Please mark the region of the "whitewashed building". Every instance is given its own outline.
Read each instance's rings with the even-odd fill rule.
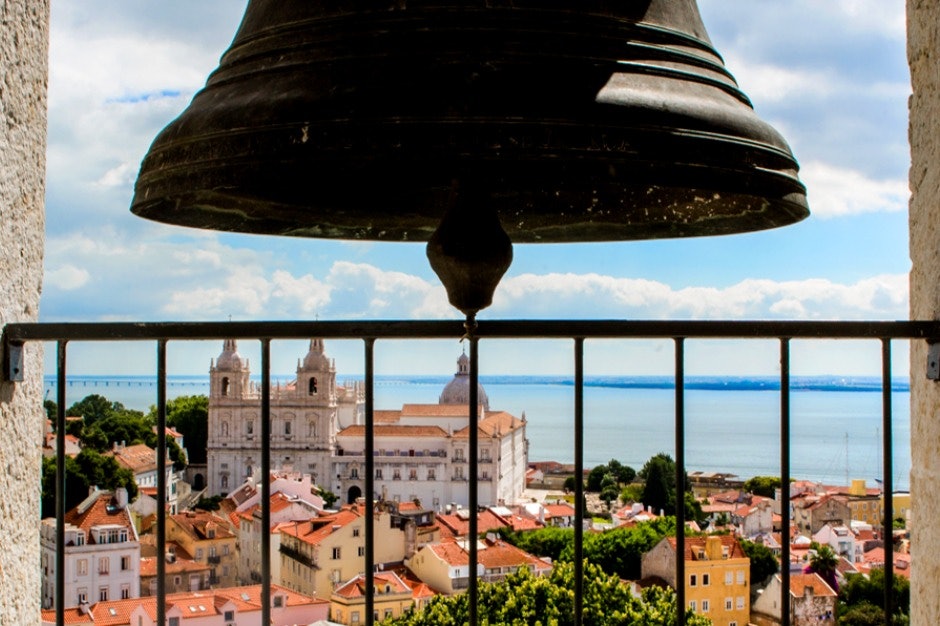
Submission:
[[[96,490],[65,515],[64,594],[65,608],[86,606],[103,601],[140,598],[140,542],[128,508],[128,497],[125,489],[119,488],[114,493]],[[41,533],[42,607],[48,609],[55,608],[56,524],[55,517],[42,520]]]
[[[344,502],[351,503],[363,495],[365,464],[364,388],[357,383],[349,387],[337,387],[335,364],[326,357],[322,340],[312,339],[307,355],[298,363],[296,380],[285,386],[271,389],[271,457],[274,468],[310,474],[315,482],[338,495]],[[399,410],[375,410],[374,416],[375,497],[403,502],[417,500],[436,510],[449,503],[469,504],[469,357],[460,355],[457,372],[444,388],[437,404],[406,404]],[[211,494],[228,494],[259,468],[260,390],[250,380],[249,363],[238,354],[235,340],[228,340],[210,370],[208,458],[208,482]],[[478,492],[480,505],[513,504],[521,495],[525,485],[528,454],[524,414],[521,419],[502,411],[490,410],[488,396],[480,384],[477,425],[479,438]]]

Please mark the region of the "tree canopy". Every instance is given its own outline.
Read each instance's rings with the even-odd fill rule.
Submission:
[[[91,486],[96,486],[102,489],[113,490],[119,487],[127,489],[129,501],[137,496],[137,487],[131,471],[120,466],[113,457],[103,455],[93,449],[83,449],[75,458],[65,457],[66,482],[65,508],[68,510],[78,505],[87,497]],[[42,475],[42,517],[55,516],[55,490],[56,462],[55,458],[45,458],[43,462]]]
[[[775,490],[781,486],[781,481],[780,477],[774,476],[755,476],[745,481],[743,487],[746,492],[770,498],[775,498]]]
[[[523,626],[564,626],[574,623],[574,566],[570,563],[556,563],[550,576],[536,577],[524,567],[499,583],[481,583],[477,611],[480,622],[492,626],[502,625]],[[583,626],[666,626],[676,623],[676,599],[673,591],[653,587],[643,591],[642,599],[635,598],[616,576],[609,576],[596,565],[585,563],[584,569]],[[437,596],[424,608],[383,623],[393,626],[461,626],[469,621],[469,598],[467,593],[454,596]],[[687,612],[688,626],[708,626],[711,622],[702,616]]]
[[[208,397],[204,395],[195,395],[191,396],[180,396],[167,401],[167,424],[181,433],[184,437],[186,449],[189,455],[187,463],[204,464],[207,459],[208,423]],[[148,418],[156,422],[156,407],[152,406],[148,414]]]
[[[772,575],[778,572],[779,566],[778,560],[771,549],[761,544],[744,539],[740,539],[740,544],[745,554],[750,560],[750,579],[752,585],[757,585],[761,583]]]

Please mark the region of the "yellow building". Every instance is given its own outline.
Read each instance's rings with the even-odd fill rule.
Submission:
[[[413,591],[395,572],[375,572],[374,577],[374,586],[375,590],[373,612],[375,622],[401,616],[413,605]],[[358,575],[351,580],[338,586],[333,592],[330,599],[330,621],[351,626],[365,622],[365,575]]]
[[[905,524],[905,529],[910,530],[911,508],[912,504],[910,492],[894,492],[892,496],[893,508],[893,517],[903,519]]]
[[[709,618],[714,626],[746,626],[749,620],[750,608],[750,582],[749,577],[750,561],[735,538],[729,535],[702,537],[685,537],[685,597],[688,608]],[[664,579],[671,587],[676,588],[676,538],[666,537],[642,558],[642,574],[644,578],[654,576]]]
[[[195,562],[209,566],[209,586],[214,589],[237,586],[237,537],[226,520],[212,513],[197,511],[168,516],[166,522],[166,540],[177,544],[193,557]]]
[[[335,587],[341,583],[363,573],[365,561],[365,519],[359,506],[343,508],[338,513],[280,526],[281,583],[286,587],[304,594],[329,600]],[[374,561],[376,566],[401,562],[405,556],[405,533],[392,523],[392,516],[386,511],[375,513],[374,526]]]

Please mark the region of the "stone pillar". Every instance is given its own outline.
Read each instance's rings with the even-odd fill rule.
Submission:
[[[912,262],[910,285],[911,318],[917,320],[940,320],[940,0],[907,0],[908,24],[908,55],[914,93],[910,101],[910,121],[909,130],[912,158],[910,173],[910,251]],[[912,507],[912,586],[911,591],[912,625],[940,625],[940,598],[936,586],[940,577],[940,500],[937,496],[940,491],[940,382],[926,380],[926,343],[914,340],[911,352],[911,429],[912,464],[911,477]]]
[[[49,0],[0,0],[0,324],[37,321],[42,272],[44,233],[44,201],[46,110]],[[14,384],[0,381],[0,513],[0,625],[33,625],[39,622],[40,579],[39,506],[40,446],[43,426],[41,345],[28,346],[25,362],[27,381]]]

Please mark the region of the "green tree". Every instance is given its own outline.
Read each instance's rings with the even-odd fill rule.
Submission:
[[[781,486],[781,481],[780,477],[772,476],[755,476],[745,481],[743,488],[746,492],[770,498],[775,497],[775,490]]]
[[[642,472],[645,482],[642,497],[642,503],[657,512],[661,510],[667,512],[674,510],[674,490],[670,487],[669,471],[667,463],[662,459],[654,457],[647,464]],[[669,505],[672,500],[672,506]]]
[[[572,475],[565,478],[563,489],[567,492],[574,492],[576,488],[576,477]]]
[[[839,590],[839,601],[841,610],[848,610],[852,608],[867,605],[877,606],[883,615],[882,604],[884,600],[884,570],[880,568],[873,568],[867,577],[860,574],[849,575]],[[910,609],[910,582],[906,577],[894,575],[893,580],[892,604],[899,615],[909,615]],[[860,614],[864,615],[867,612],[862,610]]]
[[[492,626],[505,624],[514,626],[537,625],[566,626],[573,623],[574,601],[574,566],[569,563],[557,563],[549,576],[537,577],[524,568],[499,583],[481,583],[477,611],[480,622]],[[610,576],[595,565],[586,562],[584,569],[584,598],[583,625],[588,626],[622,626],[627,625],[660,626],[673,625],[677,620],[675,595],[672,591],[653,588],[644,591],[642,599],[635,598],[616,576]],[[468,593],[454,596],[436,596],[423,610],[415,611],[384,623],[394,626],[461,626],[469,620]],[[710,623],[706,618],[687,612],[688,626],[706,626]]]
[[[641,557],[667,536],[675,534],[675,517],[663,517],[631,527],[616,528],[600,533],[594,533],[584,536],[583,552],[585,559],[602,568],[605,572],[616,575],[621,578],[635,580],[641,577]],[[573,543],[561,553],[560,558],[565,561],[573,561]]]
[[[87,498],[91,486],[96,486],[102,489],[112,490],[123,486],[128,492],[129,501],[137,497],[137,487],[131,471],[120,466],[113,457],[103,455],[94,450],[83,449],[75,458],[65,457],[66,483],[65,506],[67,511]],[[43,460],[42,479],[42,517],[55,516],[55,489],[56,463],[54,458],[48,458]]]
[[[106,418],[115,412],[124,410],[126,408],[120,403],[112,402],[103,396],[98,394],[92,394],[73,404],[67,411],[68,416],[82,417],[86,427],[91,426],[100,419]]]
[[[615,459],[611,459],[607,465],[609,473],[614,476],[618,484],[630,484],[636,477],[636,472],[632,467],[624,465]]]
[[[836,577],[836,571],[838,563],[838,557],[830,546],[815,544],[815,552],[810,558],[810,564],[807,571],[818,573],[832,589],[838,591],[838,583]]]
[[[608,474],[608,469],[606,465],[598,465],[590,470],[586,483],[586,491],[594,493],[601,491],[604,477]]]
[[[189,455],[188,462],[196,464],[206,463],[207,456],[206,451],[208,436],[208,397],[204,395],[195,395],[193,396],[180,396],[167,402],[167,424],[184,435],[185,445]],[[151,407],[149,416],[154,423],[156,422],[156,407]]]
[[[47,419],[52,420],[54,424],[57,417],[57,404],[54,400],[44,399],[43,406],[46,413]]]
[[[757,585],[761,583],[772,575],[778,572],[779,566],[779,562],[772,550],[765,546],[745,539],[741,539],[740,544],[745,554],[750,560],[750,578],[752,586]]]
[[[332,492],[328,490],[321,487],[318,492],[318,495],[323,499],[325,508],[330,509],[333,505],[339,498],[339,496]]]

